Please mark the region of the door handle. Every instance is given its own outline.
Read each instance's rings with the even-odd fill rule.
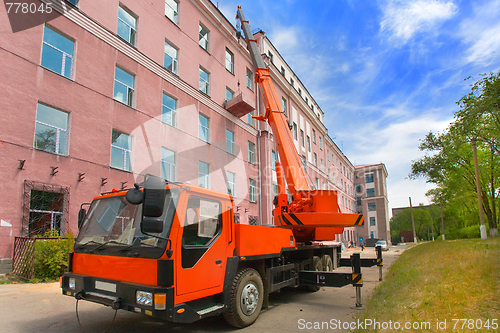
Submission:
[[[216,263],[218,265],[222,263],[222,260],[216,260],[215,264]]]

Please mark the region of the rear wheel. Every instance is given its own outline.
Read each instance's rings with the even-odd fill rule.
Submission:
[[[238,328],[242,328],[250,325],[256,320],[260,313],[262,306],[264,296],[262,279],[258,272],[254,269],[250,268],[246,268],[239,272],[234,279],[231,291],[231,303],[228,311],[224,313],[225,320],[231,325]]]
[[[331,257],[329,256],[331,255],[325,255],[322,257],[323,265],[323,269],[328,272],[333,271],[333,262]]]
[[[323,263],[320,257],[316,256],[313,256],[312,269],[312,270],[317,271],[323,271]],[[307,286],[307,289],[310,291],[315,292],[320,290],[320,286]]]

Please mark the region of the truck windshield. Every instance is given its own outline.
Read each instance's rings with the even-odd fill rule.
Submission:
[[[164,252],[168,241],[163,239],[143,234],[140,229],[142,206],[129,204],[124,195],[111,197],[94,200],[84,221],[75,243],[75,252],[82,253],[89,253],[119,256],[136,256],[148,258],[159,258]],[[164,238],[168,238],[175,212],[180,192],[179,189],[169,189],[167,192],[164,212],[160,218],[165,222],[162,234],[153,234]]]

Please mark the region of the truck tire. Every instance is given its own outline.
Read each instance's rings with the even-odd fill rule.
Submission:
[[[231,325],[238,328],[242,328],[250,325],[255,322],[260,313],[265,295],[261,277],[255,269],[249,268],[245,268],[236,274],[231,290],[231,301],[229,309],[224,314],[225,320]]]
[[[331,255],[323,255],[322,259],[323,263],[323,269],[328,272],[333,271],[333,262],[331,257],[329,256]]]
[[[313,256],[312,269],[312,270],[317,271],[323,271],[323,262],[320,257],[317,256]],[[307,286],[307,289],[310,291],[315,292],[319,291],[321,287],[319,286]]]

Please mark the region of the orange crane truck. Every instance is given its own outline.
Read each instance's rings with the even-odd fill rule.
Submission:
[[[114,191],[94,198],[88,210],[81,208],[78,221],[79,233],[70,257],[69,269],[61,279],[63,294],[85,300],[174,322],[190,323],[206,317],[223,314],[228,323],[239,328],[251,325],[257,318],[262,308],[267,307],[269,294],[285,287],[304,286],[315,292],[322,286],[340,287],[351,284],[360,287],[362,283],[358,257],[342,264],[353,266],[353,273],[339,273],[331,271],[341,263],[339,246],[333,245],[322,245],[317,241],[332,240],[347,226],[354,226],[363,224],[363,215],[341,213],[336,191],[314,189],[303,168],[284,115],[281,109],[268,69],[264,63],[240,7],[238,13],[251,55],[256,65],[256,80],[260,87],[266,110],[264,115],[254,117],[269,123],[276,139],[280,161],[276,165],[279,193],[274,200],[273,225],[250,225],[234,223],[233,196],[188,184],[169,182],[147,174],[143,182],[126,191]],[[285,184],[291,195],[290,203],[285,188]]]

